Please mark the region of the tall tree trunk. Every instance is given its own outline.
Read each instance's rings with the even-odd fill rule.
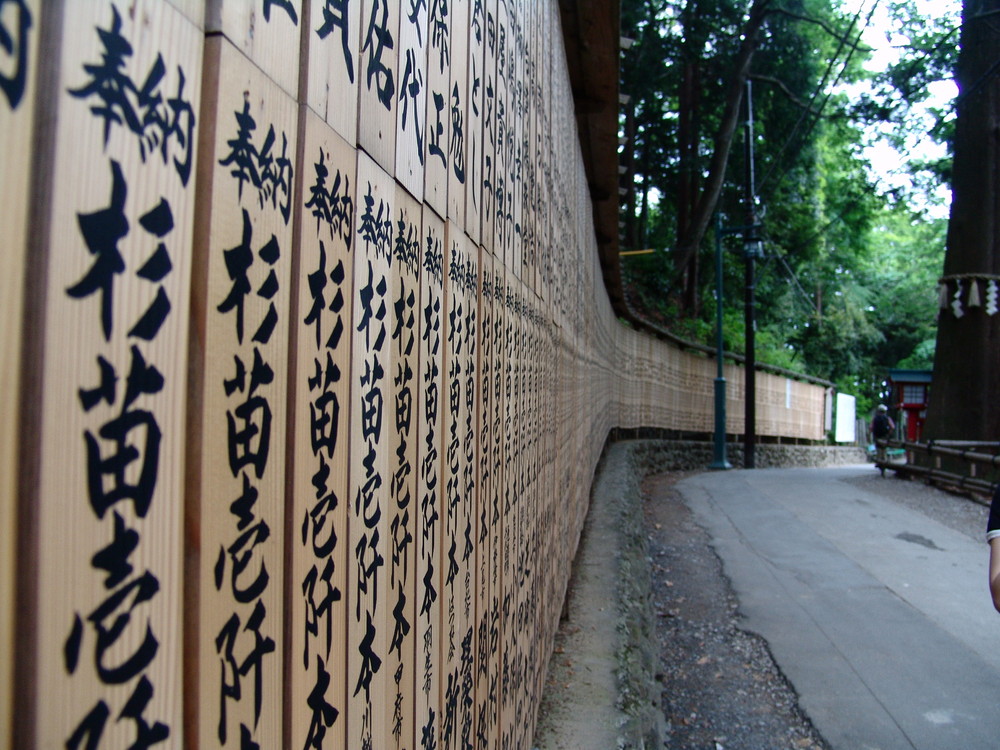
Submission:
[[[699,195],[700,152],[701,60],[705,52],[706,34],[701,16],[701,0],[688,0],[681,15],[683,31],[682,58],[683,62],[682,77],[678,100],[678,145],[679,161],[677,215],[677,236],[684,236],[690,231]],[[698,253],[687,257],[682,266],[679,258],[675,258],[675,267],[682,276],[681,306],[695,318],[699,312],[698,285]]]
[[[698,178],[700,170],[698,156],[701,133],[699,128],[701,99],[701,80],[699,59],[705,46],[702,41],[687,51],[688,59],[684,66],[679,98],[679,127],[678,131],[679,161],[677,216],[677,231],[679,236],[685,235],[690,229],[697,202],[700,183]],[[698,254],[689,257],[686,267],[677,269],[684,273],[682,303],[685,309],[696,317],[699,311],[698,284]]]
[[[1000,29],[993,14],[1000,10],[1000,0],[964,0],[960,53],[955,76],[959,89],[953,169],[953,195],[944,270],[950,302],[954,297],[959,279],[953,277],[967,274],[981,277],[1000,274],[1000,101],[1000,78],[993,69],[1000,44]],[[969,279],[962,280],[962,317],[958,317],[950,306],[940,311],[934,373],[924,438],[938,439],[1000,440],[1000,315],[987,315],[982,307],[968,308]],[[981,284],[979,291],[985,302],[985,290]]]
[[[745,83],[748,76],[753,55],[759,43],[758,36],[768,11],[770,0],[754,0],[746,23],[743,30],[743,38],[727,85],[725,105],[722,118],[714,140],[714,148],[705,185],[698,200],[687,231],[679,235],[676,249],[677,269],[685,269],[698,250],[714,213],[724,180],[728,158],[738,124]]]

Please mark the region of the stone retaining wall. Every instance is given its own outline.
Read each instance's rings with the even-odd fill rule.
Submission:
[[[815,467],[845,465],[867,462],[863,448],[858,446],[759,444],[755,447],[756,468]],[[714,458],[714,444],[708,441],[651,439],[630,441],[639,460],[637,465],[648,473],[675,470],[695,470],[709,467]],[[726,458],[734,468],[743,468],[743,444],[727,444]]]

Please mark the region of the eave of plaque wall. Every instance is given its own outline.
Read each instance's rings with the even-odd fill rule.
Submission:
[[[592,200],[596,237],[605,284],[616,314],[630,318],[634,317],[626,309],[621,283],[619,262],[618,137],[620,35],[620,3],[615,0],[608,2],[594,2],[587,0],[559,0],[563,31],[563,40],[574,100],[582,154]]]

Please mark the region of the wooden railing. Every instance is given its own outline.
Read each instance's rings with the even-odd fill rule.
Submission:
[[[875,461],[878,468],[890,469],[902,474],[919,476],[936,485],[969,493],[976,500],[985,502],[993,492],[996,482],[994,475],[1000,468],[1000,442],[936,440],[924,443],[905,441],[889,440],[876,442],[891,451],[903,451],[903,455],[889,456],[883,461]],[[967,470],[961,473],[953,470],[954,464],[964,462]],[[949,469],[942,468],[943,459],[951,459]],[[925,457],[931,460],[919,460]]]

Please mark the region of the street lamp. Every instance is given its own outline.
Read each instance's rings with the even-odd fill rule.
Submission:
[[[715,225],[716,253],[715,261],[716,281],[716,348],[717,376],[714,382],[714,454],[710,469],[724,470],[731,468],[726,455],[726,382],[723,372],[724,347],[723,342],[723,277],[722,236],[739,230],[723,229],[722,224],[721,213],[717,212]]]
[[[744,326],[745,330],[745,365],[744,428],[744,468],[749,469],[755,468],[756,419],[756,407],[755,306],[755,261],[764,257],[763,243],[759,236],[760,225],[756,221],[755,213],[752,208],[748,217],[750,221],[744,232],[745,292]]]
[[[743,234],[745,269],[745,379],[744,458],[743,465],[745,469],[755,469],[756,418],[755,411],[756,393],[755,380],[756,370],[755,347],[755,261],[764,256],[756,205],[757,199],[754,178],[754,141],[752,81],[746,80],[746,108],[747,116],[744,141],[745,157],[745,203],[747,215],[747,225]]]
[[[761,225],[756,222],[756,215],[750,215],[751,223],[745,226],[723,227],[721,213],[717,212],[715,221],[716,257],[716,348],[717,376],[714,382],[714,442],[713,461],[708,468],[719,470],[733,468],[727,459],[726,436],[726,382],[723,372],[724,349],[723,338],[723,236],[739,234],[743,236],[743,258],[747,266],[746,295],[746,321],[745,428],[744,468],[754,468],[755,421],[755,405],[754,274],[754,261],[764,257],[764,245],[760,235]]]

